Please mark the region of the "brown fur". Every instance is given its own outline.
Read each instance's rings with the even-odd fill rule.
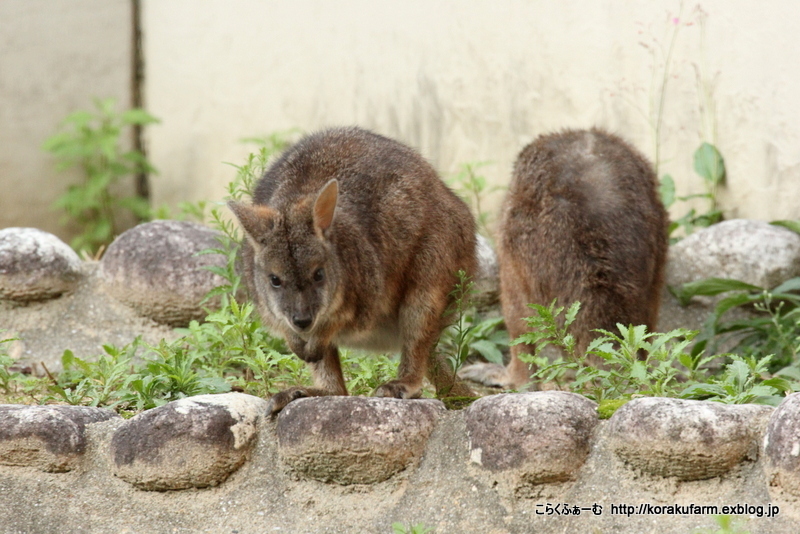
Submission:
[[[443,363],[429,361],[439,335],[448,322],[445,313],[460,268],[472,275],[475,270],[475,224],[467,206],[441,182],[433,168],[415,151],[395,141],[358,128],[340,128],[309,135],[290,148],[269,169],[256,187],[252,206],[236,202],[230,205],[247,234],[242,253],[245,283],[267,326],[285,337],[290,348],[311,366],[314,388],[294,387],[273,397],[270,410],[275,414],[293,399],[304,396],[347,395],[338,355],[337,346],[402,351],[397,379],[380,386],[375,395],[402,398],[418,397],[426,371],[438,389],[454,385],[454,378]]]
[[[667,215],[657,192],[657,180],[651,165],[638,151],[619,137],[597,129],[586,131],[567,131],[540,137],[523,150],[516,161],[500,224],[498,253],[503,314],[511,340],[527,331],[523,318],[533,314],[527,303],[549,305],[555,298],[563,307],[580,300],[581,309],[572,327],[577,353],[582,353],[596,334],[593,329],[616,331],[616,324],[646,325],[650,331],[655,330],[664,278],[664,266],[667,250]],[[461,376],[496,385],[519,388],[529,380],[529,370],[518,358],[519,353],[533,353],[533,346],[517,345],[511,348],[511,360],[505,370],[479,365],[465,370]]]

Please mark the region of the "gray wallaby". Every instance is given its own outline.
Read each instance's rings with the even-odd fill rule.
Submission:
[[[376,396],[407,398],[419,397],[425,373],[439,390],[452,389],[451,394],[463,394],[470,391],[456,381],[445,360],[433,354],[439,334],[447,325],[451,294],[461,269],[472,276],[476,269],[474,220],[467,206],[443,182],[432,167],[417,152],[399,142],[355,127],[332,129],[309,135],[284,152],[255,186],[252,205],[233,202],[229,204],[247,235],[242,247],[243,276],[250,295],[268,327],[285,337],[290,349],[310,366],[315,387],[293,387],[271,397],[269,411],[274,414],[297,397],[347,394],[337,347],[341,346],[378,351],[402,351],[397,378],[377,388]]]
[[[522,150],[515,164],[509,190],[502,209],[498,243],[502,310],[510,338],[514,339],[527,331],[523,318],[534,314],[528,303],[548,305],[556,298],[563,307],[580,300],[581,310],[571,328],[576,340],[576,353],[582,354],[596,334],[592,330],[600,328],[616,332],[616,323],[648,326],[649,332],[656,328],[668,243],[668,217],[657,191],[657,181],[653,168],[642,154],[619,137],[598,129],[563,132],[542,136]],[[522,353],[534,354],[534,348],[525,344],[511,347],[511,359],[506,368],[495,364],[475,364],[461,369],[460,376],[495,386],[519,388],[528,382],[530,370],[517,356]]]

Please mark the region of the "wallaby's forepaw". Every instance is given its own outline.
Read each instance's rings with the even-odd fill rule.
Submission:
[[[382,397],[404,399],[410,399],[419,398],[421,395],[421,389],[419,388],[413,389],[407,384],[398,380],[393,380],[378,387],[374,394],[375,397]]]
[[[274,417],[288,404],[293,401],[300,398],[312,396],[307,388],[301,387],[293,387],[275,394],[271,398],[267,406],[267,412]]]
[[[516,389],[518,386],[506,367],[495,363],[486,363],[482,362],[464,366],[458,371],[457,376],[462,379],[469,380],[488,386],[509,389]]]

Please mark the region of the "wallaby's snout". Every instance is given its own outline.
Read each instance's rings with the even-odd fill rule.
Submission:
[[[312,318],[307,316],[303,316],[293,315],[292,320],[293,324],[301,330],[306,330],[313,322]]]

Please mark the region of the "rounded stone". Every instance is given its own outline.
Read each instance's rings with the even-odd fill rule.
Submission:
[[[735,279],[766,288],[772,288],[793,277],[800,276],[800,235],[786,228],[772,225],[763,221],[736,219],[719,223],[693,233],[670,248],[669,259],[666,270],[667,285],[675,286],[689,282],[713,277]]]
[[[181,221],[160,220],[139,225],[121,234],[108,248],[101,261],[101,277],[107,292],[112,296],[132,307],[139,313],[160,323],[172,326],[186,326],[192,320],[203,320],[206,314],[201,303],[210,290],[225,283],[224,279],[208,270],[208,266],[225,267],[227,258],[219,254],[197,254],[205,250],[219,247],[218,232],[196,223]]]
[[[332,396],[299,399],[288,404],[280,413],[277,420],[277,432],[280,458],[295,472],[312,479],[345,485],[374,483],[383,481],[407,468],[419,460],[439,417],[446,409],[440,401],[431,399],[405,400],[386,398],[345,397]]]
[[[535,484],[559,482],[572,479],[585,462],[590,451],[591,437],[598,420],[595,403],[584,397],[573,393],[557,391],[494,395],[482,398],[473,403],[467,411],[466,420],[470,438],[470,455],[471,461],[493,472],[516,470],[520,483]]]
[[[647,473],[663,477],[675,477],[680,480],[700,480],[722,475],[743,461],[757,459],[761,431],[773,408],[759,405],[729,405],[708,401],[648,397],[635,399],[622,406],[610,419],[608,428],[609,446],[618,457],[633,467]]]
[[[770,487],[778,487],[800,498],[800,393],[794,393],[786,398],[773,412],[768,424],[764,439],[765,471]]]
[[[116,413],[108,409],[73,406],[44,406],[0,405],[0,464],[6,465],[34,467],[45,472],[64,472],[74,469],[85,451],[86,443],[85,429],[87,425],[119,417]]]
[[[13,227],[0,230],[0,299],[4,299],[23,302],[49,299],[57,297],[74,289],[81,278],[81,260],[71,248],[54,235],[34,228],[21,228]]]
[[[122,424],[113,435],[110,446],[115,475],[142,490],[173,490],[214,486],[223,482],[244,463],[256,440],[259,422],[266,409],[266,400],[236,392],[216,395],[201,395],[183,399],[143,412]]]

